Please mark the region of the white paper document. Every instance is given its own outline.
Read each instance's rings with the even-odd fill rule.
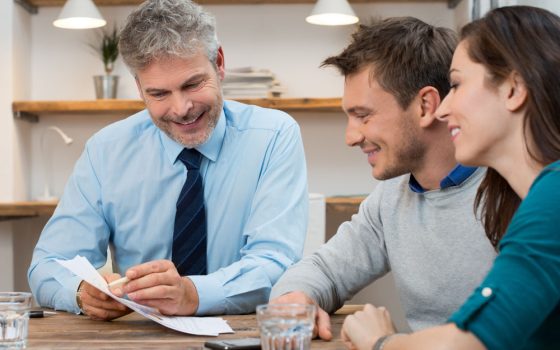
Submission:
[[[164,326],[180,332],[196,335],[216,336],[222,333],[234,333],[230,326],[224,319],[217,317],[197,317],[167,316],[163,315],[153,308],[141,305],[133,301],[115,296],[110,290],[105,280],[97,271],[85,257],[77,255],[73,260],[62,260],[56,259],[56,261],[76,275],[107,295],[142,315]]]

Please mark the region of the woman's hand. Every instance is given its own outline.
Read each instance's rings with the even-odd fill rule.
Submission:
[[[366,304],[364,309],[346,317],[342,327],[341,334],[342,339],[349,349],[366,350],[371,350],[378,339],[383,336],[395,333],[396,332],[389,313],[384,307],[376,307],[370,304]]]

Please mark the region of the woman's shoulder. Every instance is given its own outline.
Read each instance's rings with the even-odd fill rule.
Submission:
[[[547,191],[560,191],[560,160],[551,163],[545,167],[543,169],[534,181],[529,191],[529,195],[545,195]]]
[[[545,167],[533,182],[526,197],[523,199],[510,224],[507,233],[500,244],[500,251],[506,243],[516,239],[520,239],[526,242],[549,241],[553,240],[555,245],[560,253],[560,240],[557,234],[560,223],[560,215],[558,215],[558,209],[560,206],[560,162],[554,162]]]

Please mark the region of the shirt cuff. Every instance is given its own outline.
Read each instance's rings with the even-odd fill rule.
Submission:
[[[63,288],[59,288],[60,294],[56,293],[54,304],[52,307],[56,310],[62,310],[77,314],[80,314],[81,311],[77,304],[76,295],[79,284],[82,280],[82,279],[76,276],[72,276],[68,278],[65,278],[62,282],[59,278],[57,281]]]
[[[489,285],[480,285],[475,291],[461,307],[461,308],[450,317],[448,321],[456,324],[459,329],[466,331],[472,331],[471,327],[474,322],[476,325],[477,318],[480,314],[481,310],[494,299],[499,289],[497,287]]]
[[[225,295],[223,285],[214,275],[195,275],[193,276],[188,276],[194,284],[198,293],[199,303],[196,315],[207,315],[211,314],[214,315],[225,314]]]

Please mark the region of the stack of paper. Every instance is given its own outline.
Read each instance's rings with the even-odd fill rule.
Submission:
[[[60,264],[85,281],[104,293],[142,315],[160,324],[177,331],[196,335],[217,336],[221,333],[235,333],[224,319],[216,317],[192,317],[164,316],[155,309],[150,307],[141,305],[127,299],[115,296],[109,289],[105,280],[96,270],[87,259],[81,256],[77,255],[73,260],[55,260]]]
[[[271,71],[264,69],[256,69],[252,67],[245,67],[226,71],[224,80],[222,85],[225,98],[237,99],[244,98],[258,98],[279,97],[284,90],[280,84],[280,83],[275,80],[275,76]]]

